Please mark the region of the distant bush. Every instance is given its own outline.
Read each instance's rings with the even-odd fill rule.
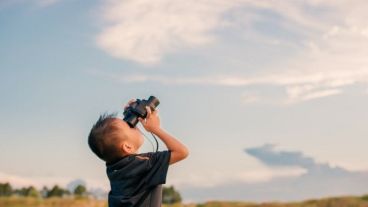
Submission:
[[[49,191],[48,191],[46,196],[47,198],[54,197],[62,197],[66,195],[70,195],[70,192],[69,191],[62,188],[57,185],[56,185]]]
[[[24,187],[20,189],[16,189],[13,193],[20,196],[29,197],[40,197],[41,195],[39,191],[37,191],[37,189],[32,186],[28,186],[30,187]]]
[[[368,194],[363,196],[360,198],[365,201],[368,201]]]
[[[83,185],[78,185],[74,190],[73,194],[78,197],[80,198],[83,197],[87,196],[87,190],[85,186]]]
[[[164,187],[163,190],[162,203],[167,204],[180,203],[182,200],[180,193],[175,190],[173,186],[169,186],[171,187]]]
[[[11,185],[8,183],[0,183],[0,196],[11,196],[13,191]]]
[[[8,183],[0,183],[0,197],[6,197],[14,195],[16,196],[27,197],[33,197],[37,198],[41,197],[45,198],[54,197],[62,197],[66,195],[70,195],[70,192],[56,185],[50,190],[49,191],[47,187],[45,187],[40,191],[38,191],[35,187],[31,186],[27,187],[23,187],[18,189],[13,189],[11,185]]]

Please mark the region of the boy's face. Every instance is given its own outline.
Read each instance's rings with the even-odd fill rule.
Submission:
[[[124,140],[128,144],[133,145],[131,146],[135,149],[134,150],[131,154],[138,153],[139,148],[141,147],[144,141],[144,139],[139,130],[137,127],[133,128],[132,128],[124,121],[118,118],[116,123],[119,129],[121,129],[121,133]]]

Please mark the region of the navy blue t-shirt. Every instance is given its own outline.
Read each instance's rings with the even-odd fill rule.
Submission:
[[[112,164],[107,164],[107,169],[106,170],[110,183],[111,190],[108,197],[109,207],[157,207],[161,206],[162,192],[161,184],[165,184],[171,153],[171,151],[161,151],[159,152],[153,152],[131,155],[126,156]]]

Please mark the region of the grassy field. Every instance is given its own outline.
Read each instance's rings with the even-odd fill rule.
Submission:
[[[276,202],[270,203],[272,202],[266,203],[257,203],[235,202],[213,201],[200,204],[193,205],[190,207],[368,207],[368,195],[359,197],[355,196],[335,197],[321,199],[305,200],[307,201],[296,202],[282,203]]]
[[[106,201],[101,201],[89,199],[56,198],[44,199],[31,198],[17,197],[11,197],[9,198],[4,197],[0,198],[0,207],[107,207],[107,205]]]
[[[179,204],[169,205],[163,205],[163,207],[368,207],[368,195],[364,196],[358,197],[351,196],[341,197],[337,197],[314,200],[308,200],[300,202],[288,203],[256,203],[238,202],[212,201],[200,204],[189,204],[183,205]],[[106,201],[101,201],[89,199],[54,198],[50,199],[23,198],[21,197],[9,197],[11,198],[2,197],[0,200],[0,207],[107,207]]]

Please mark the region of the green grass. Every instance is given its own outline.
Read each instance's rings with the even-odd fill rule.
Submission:
[[[330,197],[332,198],[315,199],[307,200],[299,202],[294,202],[284,203],[278,202],[256,203],[245,202],[225,201],[209,201],[204,203],[196,204],[191,204],[181,205],[183,204],[164,205],[161,207],[368,207],[368,195],[357,197],[359,196]],[[62,198],[39,199],[35,198],[13,197],[0,197],[0,207],[107,207],[107,202],[91,199],[84,199]]]
[[[60,198],[40,199],[34,198],[14,197],[0,197],[0,207],[107,207],[107,202],[105,201],[99,201],[91,199],[80,199],[64,198]]]
[[[164,204],[163,207],[368,207],[368,195],[363,195],[365,196],[357,197],[351,196],[335,197],[319,199],[312,199],[299,202],[290,202],[286,203],[280,202],[273,202],[257,203],[245,202],[223,201],[209,201],[204,203],[198,204],[194,204],[182,205],[178,204],[170,206]]]

